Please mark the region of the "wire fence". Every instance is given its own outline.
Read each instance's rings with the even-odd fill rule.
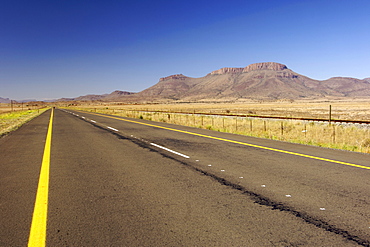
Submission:
[[[195,113],[154,111],[117,109],[99,108],[87,109],[82,110],[117,115],[127,117],[174,124],[217,131],[270,139],[317,146],[340,149],[359,152],[370,153],[370,124],[362,123],[352,123],[344,121],[338,122],[313,119],[307,120],[287,118],[267,118],[243,116],[203,114]]]

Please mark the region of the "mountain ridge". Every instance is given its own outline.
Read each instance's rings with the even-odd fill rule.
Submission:
[[[192,101],[208,99],[252,99],[290,99],[315,98],[324,98],[329,96],[340,97],[370,97],[370,78],[360,80],[360,79],[345,77],[333,77],[323,81],[315,80],[297,73],[289,69],[286,65],[273,62],[251,64],[243,68],[233,68],[227,67],[215,70],[203,77],[197,78],[193,78],[178,74],[161,78],[158,83],[134,95],[138,99],[163,99]]]
[[[186,76],[182,74],[175,74],[160,78],[156,84],[137,93],[117,90],[109,94],[97,95],[87,95],[74,98],[63,98],[56,101],[98,101],[135,102],[152,102],[175,101],[193,102],[196,101],[222,101],[229,100],[233,101],[242,99],[255,100],[277,100],[286,99],[290,100],[303,99],[323,99],[333,97],[370,97],[370,77],[362,79],[347,77],[334,77],[324,80],[316,80],[297,73],[290,69],[284,64],[273,62],[263,62],[251,64],[245,67],[238,68],[232,67],[225,67],[211,72],[202,77],[196,78]]]

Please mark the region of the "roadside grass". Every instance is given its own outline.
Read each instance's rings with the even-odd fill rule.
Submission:
[[[330,124],[322,122],[287,120],[264,119],[251,117],[213,116],[208,116],[200,114],[191,114],[164,112],[140,111],[104,107],[98,108],[91,108],[83,107],[81,108],[73,107],[73,109],[100,113],[117,115],[126,117],[142,119],[153,121],[170,123],[180,125],[206,129],[215,131],[224,132],[269,139],[302,144],[366,153],[370,153],[370,126],[366,125],[340,124]]]
[[[8,133],[17,129],[25,123],[38,116],[47,110],[49,108],[42,108],[44,109],[28,110],[20,111],[4,113],[0,114],[0,137],[7,134]]]
[[[104,102],[80,103],[76,104],[78,108],[95,109],[98,111],[103,110],[109,110],[110,112],[123,109],[127,111],[160,112],[195,113],[206,114],[253,115],[283,117],[321,118],[328,119],[329,115],[329,106],[332,105],[332,119],[353,120],[370,120],[370,99],[362,100],[358,99],[356,100],[350,100],[342,101],[338,100],[332,101],[309,101],[283,102],[255,102],[233,103],[179,103],[157,104],[126,104],[118,102]]]
[[[13,102],[13,104],[7,103],[0,103],[0,114],[7,113],[15,112],[18,111],[35,110],[40,109],[46,107],[46,103],[40,102],[33,102],[23,103]]]

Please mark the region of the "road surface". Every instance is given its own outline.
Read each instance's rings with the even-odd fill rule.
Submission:
[[[42,246],[31,241],[40,241],[47,246],[370,246],[370,155],[299,145],[142,120],[59,109],[49,110],[11,134],[0,139],[0,209],[1,215],[0,246]],[[31,228],[40,233],[30,234]],[[42,213],[36,213],[38,205]]]

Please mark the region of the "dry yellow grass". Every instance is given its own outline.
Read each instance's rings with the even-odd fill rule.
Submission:
[[[43,108],[43,109],[32,110],[18,111],[9,112],[0,114],[0,136],[4,135],[10,132],[15,130],[25,123],[36,117],[42,113],[47,110],[47,108]]]
[[[0,103],[0,114],[8,112],[20,111],[31,110],[40,109],[44,107],[45,107],[46,104],[41,102],[37,102],[33,103],[12,103],[14,104],[6,103]]]
[[[370,125],[341,125],[306,121],[284,120],[264,119],[252,117],[235,117],[213,116],[201,115],[204,114],[237,114],[290,117],[321,118],[328,118],[329,110],[329,105],[332,105],[332,119],[337,119],[366,120],[370,119],[370,103],[366,101],[349,102],[341,101],[334,102],[293,102],[255,103],[233,104],[208,104],[204,103],[188,104],[178,104],[128,105],[114,104],[84,105],[74,106],[75,109],[119,115],[128,117],[145,119],[153,121],[158,121],[219,131],[297,143],[368,153],[370,153]]]
[[[263,102],[227,103],[191,103],[153,104],[133,104],[111,103],[103,103],[79,104],[76,106],[80,108],[97,109],[121,109],[137,111],[157,111],[203,113],[222,114],[226,113],[235,114],[246,114],[270,116],[293,117],[318,118],[328,118],[329,110],[329,105],[332,105],[332,119],[363,120],[370,120],[370,99],[356,100],[317,101],[303,101],[289,102],[285,101],[275,102]]]

